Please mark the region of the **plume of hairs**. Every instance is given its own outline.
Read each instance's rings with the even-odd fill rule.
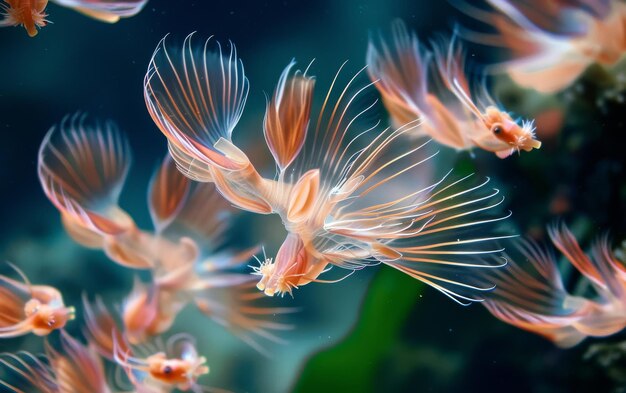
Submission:
[[[593,245],[589,254],[583,252],[571,231],[562,223],[547,227],[553,245],[581,275],[581,279],[590,283],[594,290],[594,296],[572,294],[566,289],[558,268],[558,260],[552,252],[530,241],[521,240],[518,244],[522,262],[512,257],[506,269],[493,272],[490,278],[496,283],[497,287],[483,304],[496,317],[507,323],[543,336],[552,341],[557,345],[565,348],[574,346],[589,336],[596,337],[609,336],[622,330],[626,325],[626,266],[614,256],[607,235],[599,237]]]

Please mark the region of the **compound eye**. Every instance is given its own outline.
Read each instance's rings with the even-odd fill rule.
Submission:
[[[493,127],[492,132],[496,135],[498,135],[502,134],[503,130],[502,126],[498,125],[497,125]]]
[[[168,366],[165,366],[163,370],[164,374],[168,375],[172,373],[172,371],[173,371],[171,366],[167,365]]]

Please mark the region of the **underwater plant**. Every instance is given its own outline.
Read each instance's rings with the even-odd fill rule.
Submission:
[[[4,0],[0,5],[0,18],[0,27],[17,26],[23,26],[31,38],[38,34],[38,30],[51,22],[47,19],[46,8],[48,4],[48,0]],[[115,0],[52,0],[53,3],[66,7],[103,22],[114,23],[120,20],[119,19],[133,16],[140,12],[149,0],[127,0],[123,1]]]
[[[460,150],[465,150],[477,147],[494,153],[500,158],[505,158],[516,152],[540,149],[541,143],[535,137],[533,121],[514,120],[509,113],[500,108],[487,89],[485,80],[475,84],[466,74],[465,55],[462,45],[455,36],[451,38],[443,37],[431,41],[430,49],[420,44],[416,35],[408,32],[403,22],[397,20],[392,27],[393,32],[391,42],[386,42],[381,35],[378,40],[370,39],[367,54],[368,73],[381,94],[383,102],[392,119],[392,123],[397,127],[419,118],[424,122],[410,133],[411,137],[427,136],[444,145]]]
[[[493,272],[491,279],[496,282],[496,288],[483,304],[496,317],[507,323],[543,336],[561,347],[567,348],[578,344],[587,337],[601,337],[615,334],[626,327],[626,266],[614,256],[606,235],[599,238],[593,245],[589,256],[583,252],[574,236],[565,224],[548,227],[548,231],[553,244],[593,288],[592,294],[572,294],[566,288],[558,268],[558,261],[554,255],[531,241],[521,241],[518,245],[522,255],[528,260],[526,264],[511,258],[507,268]]]
[[[44,139],[39,152],[38,169],[40,181],[45,193],[61,214],[63,224],[68,234],[81,245],[103,250],[110,259],[123,266],[140,271],[150,271],[151,279],[147,286],[138,281],[123,305],[124,321],[129,340],[138,343],[169,329],[178,314],[187,304],[192,303],[203,313],[223,325],[255,348],[262,350],[255,339],[260,337],[276,341],[281,341],[271,331],[290,329],[289,325],[267,320],[271,316],[295,311],[289,308],[263,307],[256,302],[261,296],[250,292],[254,285],[251,276],[241,271],[257,248],[240,251],[227,250],[223,237],[231,217],[229,205],[210,184],[194,184],[177,171],[172,160],[167,155],[153,177],[148,191],[148,202],[155,232],[138,229],[130,215],[119,206],[118,201],[131,161],[129,144],[113,123],[88,125],[84,114],[65,117],[59,126],[52,127]]]
[[[372,84],[356,85],[357,74],[342,88],[340,84],[341,69],[335,77],[318,114],[312,115],[314,80],[306,71],[293,71],[294,61],[286,67],[267,106],[263,125],[266,142],[275,160],[277,171],[273,177],[263,177],[242,150],[233,143],[232,134],[245,106],[249,84],[234,46],[225,54],[218,42],[211,50],[212,38],[199,45],[193,43],[191,34],[179,48],[168,47],[166,37],[157,45],[145,78],[145,100],[153,120],[167,138],[170,152],[181,172],[196,181],[213,183],[226,199],[241,209],[261,214],[278,213],[288,233],[275,258],[267,258],[255,270],[260,279],[256,286],[267,295],[284,294],[311,282],[337,282],[318,278],[332,267],[347,269],[349,274],[369,266],[383,263],[426,283],[459,303],[465,304],[481,299],[480,292],[492,290],[492,285],[477,281],[477,270],[500,268],[505,263],[494,241],[510,236],[493,234],[496,224],[509,216],[491,214],[503,199],[495,198],[499,191],[487,187],[488,180],[475,184],[471,175],[450,180],[448,174],[433,184],[420,185],[420,165],[438,153],[430,151],[428,141],[418,146],[406,144],[404,138],[421,125],[416,120],[399,128],[380,129],[376,125],[363,125],[362,120],[375,103],[358,106],[359,97]],[[396,193],[399,184],[412,186],[408,192]]]
[[[614,66],[622,59],[626,49],[626,30],[624,26],[626,19],[626,4],[620,0],[600,0],[596,1],[578,0],[556,1],[528,0],[487,0],[493,10],[486,10],[478,8],[465,1],[456,0],[452,2],[464,12],[475,19],[495,28],[498,33],[482,33],[465,29],[461,34],[466,39],[493,47],[504,47],[512,53],[512,59],[496,65],[496,69],[506,72],[513,80],[521,86],[534,89],[544,93],[556,93],[570,86],[591,64],[596,63],[606,67]]]

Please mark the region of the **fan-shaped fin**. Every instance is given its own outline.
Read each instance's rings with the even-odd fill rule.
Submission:
[[[59,126],[55,126],[48,132],[42,143],[39,151],[38,166],[39,179],[46,195],[62,214],[71,217],[74,223],[99,233],[118,234],[135,226],[131,218],[118,207],[118,199],[130,165],[130,150],[127,142],[112,122],[90,125],[86,123],[85,116],[76,115],[65,117]]]

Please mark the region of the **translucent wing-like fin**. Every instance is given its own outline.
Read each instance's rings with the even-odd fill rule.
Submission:
[[[381,36],[378,41],[370,38],[367,54],[368,73],[382,96],[385,106],[392,118],[394,126],[398,127],[415,120],[419,117],[424,109],[428,86],[428,71],[430,60],[430,54],[420,45],[416,35],[409,33],[403,22],[398,20],[392,26],[392,37],[389,45]]]
[[[102,356],[113,361],[117,343],[118,348],[125,353],[131,353],[131,349],[113,317],[110,313],[101,299],[97,297],[94,303],[90,302],[84,294],[83,301],[85,327],[82,332],[89,342],[98,352]]]
[[[230,180],[220,171],[215,170],[211,171],[213,180],[216,186],[222,195],[235,206],[243,210],[261,214],[268,214],[273,212],[273,208],[259,193],[255,186],[251,187],[247,180],[240,183],[236,180]]]
[[[98,233],[117,234],[123,232],[134,225],[131,218],[118,207],[118,199],[130,165],[130,152],[128,144],[112,122],[90,125],[86,123],[85,116],[77,115],[65,117],[60,125],[52,128],[47,134],[42,143],[39,151],[38,166],[39,179],[46,195],[62,214],[68,216],[73,222]]]
[[[411,146],[399,142],[406,129],[384,131],[366,148],[359,151],[345,171],[345,184],[361,179],[349,195],[344,195],[325,222],[324,229],[328,232],[316,241],[316,249],[323,254],[329,251],[341,256],[341,251],[355,255],[340,263],[334,260],[330,262],[346,268],[346,261],[357,269],[375,261],[384,263],[404,272],[428,284],[462,304],[480,300],[494,286],[483,280],[481,270],[499,268],[505,263],[498,240],[511,236],[498,234],[498,224],[510,215],[498,213],[498,206],[503,202],[498,190],[487,187],[488,179],[477,183],[471,175],[452,180],[447,175],[432,184],[426,183],[429,162],[438,153],[428,150],[428,143],[418,146]],[[399,190],[393,194],[387,190]]]
[[[72,337],[66,331],[61,331],[61,347],[60,351],[55,349],[48,343],[46,343],[46,352],[61,392],[90,393],[106,393],[110,391],[106,379],[103,362],[96,352],[92,348],[82,345],[79,341]]]
[[[98,249],[103,247],[104,241],[104,234],[101,233],[84,226],[81,221],[68,214],[61,214],[61,218],[62,224],[67,234],[75,241],[79,244],[85,247]]]
[[[275,160],[281,171],[288,167],[299,153],[306,139],[307,129],[309,125],[313,90],[315,79],[297,71],[291,76],[290,71],[296,63],[292,61],[282,73],[272,99],[267,104],[264,122],[264,133],[267,144]]]
[[[544,315],[537,315],[527,311],[514,307],[507,303],[499,302],[489,302],[484,304],[490,312],[497,318],[507,323],[522,329],[539,335],[551,341],[561,348],[569,348],[575,346],[585,339],[588,336],[572,326],[577,317],[552,317]]]
[[[426,132],[437,141],[445,145],[458,149],[462,149],[467,148],[469,139],[463,136],[463,132],[468,130],[472,125],[462,124],[458,119],[436,96],[429,94],[426,100],[431,109],[429,119],[432,123],[426,124],[422,127],[429,130]]]
[[[471,113],[478,119],[482,119],[482,113],[475,103],[470,90],[470,85],[466,77],[465,56],[463,49],[454,35],[452,38],[444,37],[431,41],[436,67],[441,81],[447,90],[451,93],[467,112]],[[459,113],[455,114],[461,118],[467,117]],[[443,105],[449,105],[450,102],[443,101]],[[492,101],[489,97],[485,97],[485,101]]]
[[[540,92],[548,94],[560,91],[573,84],[590,64],[590,61],[578,58],[568,58],[565,56],[549,64],[542,61],[529,61],[524,64],[513,62],[503,67],[509,74],[512,79],[521,86],[532,88]]]
[[[498,33],[483,33],[461,28],[463,38],[488,46],[505,48],[511,52],[511,60],[492,66],[495,71],[508,73],[515,82],[524,87],[528,87],[544,93],[555,93],[571,85],[593,61],[582,49],[588,44],[579,38],[590,32],[591,18],[583,8],[577,9],[565,6],[564,2],[516,1],[498,0],[489,0],[493,9],[485,10],[472,6],[467,1],[454,1],[458,8],[470,16],[496,29]],[[598,43],[594,42],[592,46],[598,48]],[[593,13],[602,11],[601,6]],[[568,2],[573,5],[576,1]],[[577,5],[585,7],[582,3]]]
[[[606,239],[595,244],[593,255],[596,257],[593,259],[586,255],[580,247],[577,240],[564,223],[548,226],[548,232],[551,239],[556,248],[587,278],[600,288],[607,290],[615,296],[619,298],[623,298],[625,294],[623,285],[620,276],[624,277],[624,268],[615,259],[610,251]]]
[[[149,0],[127,0],[123,1],[115,0],[51,0],[54,2],[65,7],[67,7],[93,18],[104,22],[113,23],[117,22],[120,18],[124,18],[133,16],[140,12]]]
[[[103,244],[103,250],[109,259],[121,265],[133,269],[149,269],[155,267],[155,259],[150,248],[146,245],[146,241],[149,241],[145,234],[141,233],[131,233],[130,236],[110,237],[105,238]]]
[[[194,300],[200,311],[225,327],[248,344],[260,352],[268,354],[266,348],[259,343],[259,339],[267,340],[276,343],[283,342],[276,332],[292,329],[291,325],[276,321],[276,315],[294,312],[298,309],[269,306],[264,306],[262,302],[269,302],[265,295],[257,290],[254,283],[249,280],[255,277],[247,274],[239,278],[233,274],[230,278],[232,285],[228,285],[224,280],[220,280],[219,285],[199,293]]]
[[[292,189],[288,204],[287,215],[288,219],[292,222],[297,222],[310,217],[312,211],[318,198],[318,194],[320,186],[320,175],[319,170],[310,170],[301,177]]]
[[[565,288],[554,256],[533,242],[527,241],[521,241],[517,244],[523,258],[527,263],[518,263],[512,258],[504,269],[489,272],[490,280],[496,283],[496,289],[491,293],[483,304],[496,317],[509,324],[543,336],[562,347],[569,347],[577,344],[587,336],[575,328],[576,324],[591,313],[597,304],[583,298],[570,295]]]
[[[30,284],[22,272],[16,267],[11,264],[9,264],[23,280],[25,282],[21,282],[4,275],[0,275],[0,332],[18,324],[26,319],[24,309],[26,302],[32,298],[32,292]]]
[[[170,141],[168,141],[168,147],[169,153],[174,160],[179,171],[189,179],[200,182],[212,182],[211,168],[211,164],[199,160],[193,157],[195,156],[189,154],[183,149],[174,144]]]
[[[214,42],[210,38],[200,45],[193,43],[191,34],[185,40],[181,48],[173,48],[167,45],[167,37],[161,40],[152,57],[144,82],[144,95],[149,112],[159,128],[168,139],[169,143],[188,156],[208,166],[215,165],[222,168],[237,169],[241,164],[214,147],[220,138],[230,141],[232,133],[243,111],[247,97],[249,86],[242,63],[237,56],[236,48],[231,44],[229,53],[224,53],[220,44],[215,42],[215,49],[210,49]],[[185,162],[178,162],[183,168],[189,164]],[[196,177],[201,178],[207,175],[200,173]],[[202,169],[197,166],[188,169]]]
[[[16,325],[24,319],[24,305],[27,300],[13,292],[3,284],[0,287],[0,328],[4,329],[10,326]]]
[[[58,393],[59,389],[53,373],[49,366],[44,359],[25,351],[21,351],[15,354],[9,353],[4,353],[0,354],[0,370],[2,373],[2,378],[0,378],[0,387],[16,393]]]
[[[222,197],[213,184],[203,183],[194,185],[182,204],[177,215],[163,232],[163,235],[173,239],[178,239],[184,236],[193,239],[200,247],[201,253],[205,255],[214,253],[223,243],[223,235],[229,224],[233,209],[230,203]]]
[[[158,291],[155,286],[145,286],[136,276],[131,293],[124,299],[122,310],[122,320],[124,328],[124,332],[130,342],[136,344],[143,342],[151,335],[156,334],[156,332],[152,331],[158,317],[159,305]]]
[[[179,172],[173,159],[169,155],[164,158],[162,163],[151,179],[148,195],[148,201],[153,224],[159,233],[174,220],[184,204],[191,187],[190,180]]]

